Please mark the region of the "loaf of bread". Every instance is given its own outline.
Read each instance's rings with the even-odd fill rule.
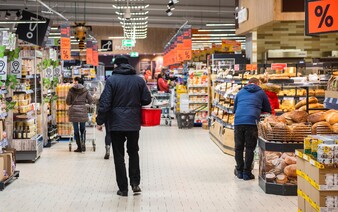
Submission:
[[[292,120],[293,121],[297,123],[305,122],[307,121],[308,113],[305,111],[295,111],[291,112],[290,116]]]
[[[284,168],[284,172],[286,176],[291,177],[297,177],[296,170],[297,170],[297,166],[296,164],[292,164],[290,165],[289,165]]]
[[[326,121],[332,125],[335,125],[333,124],[338,123],[338,112],[333,112],[335,113],[330,113],[330,114],[326,116]]]
[[[309,121],[307,122],[315,123],[323,121],[325,121],[325,119],[324,112],[319,112],[309,115],[307,120]]]
[[[306,105],[306,99],[304,99],[302,100],[295,105],[295,109],[298,109],[303,106]],[[318,103],[318,99],[314,97],[309,97],[309,104],[316,103]]]
[[[333,113],[337,113],[338,111],[336,110],[331,109],[331,110],[326,111],[324,114],[324,118],[327,119],[328,117],[329,116]]]
[[[297,159],[294,157],[287,156],[285,159],[285,163],[289,165],[294,164],[298,163],[297,162]]]
[[[338,133],[338,123],[336,123],[332,125],[332,130],[334,133]]]
[[[321,121],[323,122],[318,122],[313,125],[312,128],[312,134],[317,134],[318,129],[317,128],[327,129],[325,130],[328,131],[332,131],[331,125],[327,122],[325,121]]]
[[[324,108],[324,105],[319,103],[312,103],[310,104],[309,105],[309,109],[317,109]],[[300,106],[299,110],[304,111],[306,111],[306,105],[305,105],[301,107]]]

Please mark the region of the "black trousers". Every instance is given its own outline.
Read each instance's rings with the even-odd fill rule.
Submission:
[[[105,140],[105,144],[106,146],[110,146],[111,144],[111,134],[109,130],[109,126],[107,121],[105,124],[106,131]]]
[[[125,149],[124,144],[127,140],[127,152],[129,156],[129,173],[130,185],[140,185],[140,178],[139,155],[138,153],[139,149],[138,143],[139,137],[139,131],[131,131],[127,132],[121,131],[111,131],[111,141],[113,149],[114,160],[115,166],[115,170],[117,183],[120,191],[128,191],[128,182],[124,158],[125,154]]]
[[[257,143],[258,135],[258,130],[256,125],[237,125],[239,126],[235,126],[234,132],[235,146],[235,153],[236,167],[237,171],[242,172],[250,173],[254,157],[254,151],[256,147]],[[245,161],[243,157],[244,149],[244,147],[245,149]]]

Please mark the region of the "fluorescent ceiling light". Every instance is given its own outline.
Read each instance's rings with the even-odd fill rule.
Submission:
[[[204,36],[217,37],[229,36],[233,36],[237,35],[233,33],[231,34],[194,34],[191,36],[196,37],[201,36],[206,37]]]
[[[124,32],[147,32],[147,29],[138,29],[132,30],[134,29],[127,29],[129,30],[125,29],[124,28]]]
[[[139,12],[131,13],[131,16],[143,16],[148,14],[150,12],[148,11],[144,12]],[[125,13],[115,12],[116,14],[120,16],[124,16]]]
[[[23,20],[24,21],[16,20],[9,20],[3,21],[4,20],[0,21],[0,24],[28,24],[32,23],[35,24],[33,23],[39,24],[46,23],[46,21],[40,21],[42,20],[35,21],[31,20],[33,21]]]
[[[54,33],[49,33],[49,35],[61,35],[61,33],[56,33],[52,32]]]
[[[207,37],[202,37],[194,38],[193,36],[192,40],[208,40],[223,39],[229,39],[232,37],[211,37],[213,38]],[[241,40],[245,41],[245,39],[237,38],[235,39],[237,40]],[[233,40],[234,40],[233,36],[232,39]]]
[[[0,31],[9,31],[11,29],[9,28],[0,28]]]
[[[113,5],[113,8],[118,9],[128,9],[126,8],[135,9],[145,9],[149,7],[149,4],[142,6],[119,6]]]
[[[144,17],[134,18],[127,19],[119,17],[117,18],[122,21],[128,20],[135,21],[143,21],[148,19],[148,17]]]
[[[235,24],[228,24],[224,23],[224,24],[219,23],[217,24],[206,24],[206,26],[235,26]]]
[[[222,43],[222,40],[215,40],[213,41],[192,41],[192,43]]]
[[[225,31],[234,32],[237,30],[235,29],[199,29],[198,32],[221,32]]]
[[[122,36],[115,36],[111,37],[107,37],[110,39],[124,39],[126,37]]]
[[[143,25],[147,25],[148,23],[148,21],[144,22],[140,22],[132,23],[126,23],[120,22],[121,25],[137,25],[135,26]]]
[[[145,25],[141,26],[143,25],[137,26],[130,26],[132,25],[124,26],[125,25],[121,26],[125,29],[135,29],[133,28],[138,29],[142,29],[147,28],[148,25]]]

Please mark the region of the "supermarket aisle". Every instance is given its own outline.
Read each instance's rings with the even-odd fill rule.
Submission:
[[[21,172],[20,178],[0,193],[0,212],[29,211],[134,211],[227,211],[283,211],[288,212],[297,210],[297,197],[284,197],[264,194],[258,185],[257,180],[248,182],[236,179],[233,174],[234,161],[232,157],[223,154],[208,138],[208,131],[200,129],[186,130],[178,130],[175,126],[169,127],[146,128],[142,130],[140,146],[141,152],[142,194],[138,196],[133,196],[130,190],[128,198],[117,196],[114,176],[112,159],[103,161],[104,149],[103,133],[98,136],[98,152],[88,151],[84,154],[69,153],[67,143],[58,143],[50,149],[45,149],[42,157],[34,164],[18,164],[18,168]]]

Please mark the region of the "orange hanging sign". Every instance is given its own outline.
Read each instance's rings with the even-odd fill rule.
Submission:
[[[61,60],[71,60],[71,52],[70,48],[68,49],[61,49]]]
[[[338,30],[338,1],[336,0],[319,0],[317,1],[306,1],[305,20],[306,26],[306,34],[315,34],[333,32],[337,32]]]
[[[90,65],[93,65],[93,49],[91,48],[87,48],[86,51],[86,63]]]

